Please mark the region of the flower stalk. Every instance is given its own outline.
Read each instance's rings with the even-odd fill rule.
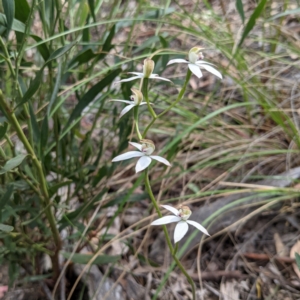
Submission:
[[[163,157],[152,155],[155,149],[154,143],[150,140],[145,138],[148,132],[157,119],[163,116],[178,104],[183,97],[185,93],[190,79],[193,74],[200,78],[203,76],[201,70],[203,69],[222,79],[221,73],[214,68],[212,64],[203,60],[203,56],[201,52],[202,48],[198,47],[193,47],[189,53],[189,60],[179,59],[173,59],[167,64],[180,63],[186,63],[188,67],[184,83],[175,101],[159,114],[157,115],[153,109],[149,100],[148,93],[148,83],[149,79],[154,79],[171,81],[152,73],[154,69],[154,61],[148,58],[144,60],[143,73],[135,72],[129,72],[133,77],[121,80],[118,82],[127,82],[133,80],[140,79],[139,90],[132,89],[135,95],[132,99],[134,103],[127,100],[111,100],[114,101],[124,102],[130,104],[121,111],[121,116],[132,108],[134,109],[134,118],[136,133],[141,143],[130,142],[128,143],[135,147],[140,151],[130,151],[117,156],[111,161],[116,162],[139,157],[135,167],[136,172],[145,171],[145,187],[148,193],[152,203],[157,213],[160,218],[152,222],[151,225],[162,225],[167,244],[173,259],[191,286],[192,292],[192,299],[196,300],[195,284],[181,263],[176,255],[178,250],[178,243],[185,235],[188,231],[190,225],[195,227],[204,233],[209,235],[206,229],[200,224],[192,220],[188,220],[192,213],[189,207],[184,205],[177,209],[168,205],[161,205],[166,209],[172,212],[174,216],[162,216],[159,206],[153,194],[150,183],[149,176],[149,169],[152,159],[156,160],[168,166],[172,165]],[[138,122],[138,109],[141,104],[147,104],[147,108],[152,118],[142,135],[139,129]],[[175,246],[173,246],[167,229],[165,224],[173,223],[177,222],[174,232],[174,240]],[[140,95],[140,101],[135,101],[139,98],[134,97]],[[145,102],[141,102],[144,98]]]
[[[165,225],[162,225],[162,226],[166,240],[168,246],[172,257],[181,271],[187,279],[187,280],[191,286],[192,290],[193,300],[196,300],[195,285],[192,279],[185,269],[176,255],[178,248],[178,243],[175,244],[175,248],[173,248],[171,240],[167,229]],[[154,206],[157,213],[160,218],[162,217],[162,214],[157,203],[152,191],[149,179],[148,168],[145,171],[145,186],[150,198],[153,205]]]
[[[156,119],[157,117],[157,116],[152,107],[151,106],[148,96],[148,78],[143,78],[142,87],[142,93],[144,96],[144,98],[147,104],[148,109],[153,119]]]
[[[146,128],[143,133],[143,137],[144,139],[146,135],[149,130],[157,119],[161,117],[171,110],[174,107],[178,104],[183,97],[185,93],[186,89],[192,74],[190,70],[188,70],[187,73],[185,81],[175,101],[167,108],[162,112],[154,117],[153,117],[151,121]]]

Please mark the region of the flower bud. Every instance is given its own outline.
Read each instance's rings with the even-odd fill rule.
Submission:
[[[138,90],[134,88],[131,88],[131,92],[132,91],[134,95],[131,95],[130,98],[133,102],[134,101],[135,106],[136,105],[139,105],[143,100],[143,94]]]
[[[202,53],[200,52],[205,48],[200,47],[196,46],[198,47],[194,47],[190,49],[189,54],[189,60],[191,63],[195,63],[195,62],[200,59],[198,58],[202,59],[204,58]]]
[[[140,139],[140,142],[142,146],[142,152],[146,154],[146,155],[150,155],[154,152],[155,148],[155,147],[154,143],[150,140],[146,139],[142,139],[141,141]]]
[[[143,70],[144,78],[149,78],[151,75],[154,69],[154,61],[148,58],[144,60]]]
[[[192,213],[189,207],[187,206],[180,206],[178,210],[179,212],[178,216],[184,220],[186,220],[190,217]]]

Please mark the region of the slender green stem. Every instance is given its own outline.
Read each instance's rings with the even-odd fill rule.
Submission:
[[[27,40],[30,33],[30,28],[33,20],[36,3],[36,0],[32,0],[31,7],[28,17],[25,24],[25,29],[20,47],[18,49],[18,54],[16,60],[16,76],[15,78],[17,82],[18,74],[19,70],[24,53]]]
[[[148,78],[143,78],[142,85],[142,93],[145,100],[147,104],[148,108],[149,111],[152,117],[156,119],[157,117],[157,116],[152,107],[151,106],[148,96]]]
[[[139,140],[143,139],[142,138],[142,136],[139,129],[138,120],[138,106],[135,106],[134,109],[134,119],[136,130]]]
[[[16,81],[17,89],[19,96],[22,97],[22,92],[20,86],[17,81],[16,75],[15,68],[12,63],[11,59],[4,41],[3,40],[1,36],[0,37],[0,44],[4,53],[4,57],[8,66],[12,76],[15,80]]]
[[[4,111],[6,111],[8,119],[9,119],[10,123],[14,128],[19,138],[22,142],[27,152],[31,157],[33,163],[36,169],[40,186],[41,191],[43,204],[45,208],[45,213],[50,225],[50,226],[56,246],[55,257],[54,261],[56,265],[53,266],[54,272],[58,274],[59,270],[58,259],[58,253],[61,248],[61,241],[58,230],[56,226],[55,218],[51,209],[51,204],[49,196],[45,177],[41,162],[38,159],[31,145],[25,135],[14,113],[11,109],[8,104],[5,100],[1,90],[0,91],[0,105]]]
[[[10,138],[6,132],[5,137],[5,138],[11,149],[14,149],[14,146]]]
[[[0,35],[0,44],[3,50],[5,57],[7,63],[11,73],[16,83],[18,93],[20,98],[24,97],[20,86],[18,82],[17,73],[16,75],[15,69],[12,63],[6,46],[3,40]],[[24,110],[27,120],[28,129],[29,133],[29,138],[32,144],[33,144],[33,134],[32,127],[30,119],[30,116],[28,108],[27,103],[23,105]]]
[[[178,250],[178,241],[175,245],[174,250],[174,254],[175,256]]]
[[[55,20],[53,27],[53,31],[52,34],[54,33],[54,29],[56,26],[57,21],[58,23],[58,28],[60,33],[64,31],[64,21],[61,15],[62,9],[62,7],[61,0],[55,0],[56,12],[57,12]],[[65,44],[65,38],[63,34],[61,37],[62,46],[63,45]]]
[[[188,84],[192,73],[191,72],[189,69],[188,70],[184,84],[177,97],[177,98],[170,106],[157,116],[158,118],[162,116],[172,109],[172,108],[176,106],[179,101],[181,100],[184,95]]]
[[[152,118],[151,122],[149,123],[143,133],[143,138],[145,138],[148,131],[152,126],[156,120],[158,118]]]
[[[145,137],[148,131],[152,126],[156,120],[164,115],[174,107],[175,107],[182,98],[184,95],[188,84],[192,73],[191,72],[189,69],[188,70],[184,84],[179,93],[175,101],[167,108],[161,113],[157,115],[154,117],[153,118],[146,128],[143,133],[143,138]]]
[[[173,248],[170,237],[169,236],[168,231],[165,225],[162,225],[163,229],[166,239],[166,241],[170,250],[171,254],[177,265],[182,272],[184,274],[192,288],[193,300],[197,299],[196,298],[195,287],[194,283],[192,279],[186,271],[177,257],[176,254],[178,248],[178,244],[175,245],[175,249],[173,249]],[[149,179],[148,168],[145,171],[145,186],[153,205],[154,206],[159,217],[162,217],[162,214],[157,203],[152,191]]]
[[[23,97],[23,93],[20,86],[19,81],[18,83],[19,70],[23,56],[25,51],[25,47],[27,42],[28,37],[30,34],[30,30],[33,19],[36,6],[36,0],[33,0],[31,4],[31,8],[26,22],[25,29],[23,36],[23,40],[19,49],[19,52],[16,59],[15,66],[15,74],[14,76],[16,84],[18,88],[20,98],[22,98]],[[24,110],[27,120],[29,134],[29,138],[31,145],[34,145],[33,140],[33,131],[29,112],[28,105],[26,102],[23,106]]]

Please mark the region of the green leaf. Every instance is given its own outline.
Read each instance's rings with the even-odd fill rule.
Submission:
[[[73,254],[69,252],[61,252],[63,257],[67,259],[69,259],[70,258],[72,262],[80,264],[88,264],[94,257],[94,255],[92,254],[81,254],[75,253]],[[92,264],[99,265],[107,264],[109,263],[113,263],[117,262],[120,258],[120,256],[100,255],[98,255],[96,259],[92,262]]]
[[[21,22],[15,19],[13,19],[13,21],[11,29],[15,31],[24,33],[25,31],[25,27],[24,23]],[[6,30],[8,29],[7,24],[7,20],[5,15],[1,13],[0,14],[0,26],[2,26],[6,28]]]
[[[69,185],[74,181],[71,180],[66,180],[68,181],[60,182],[54,185],[49,188],[49,192],[50,196],[53,196],[58,190],[60,188],[64,186]]]
[[[297,266],[300,271],[300,255],[297,253],[295,253],[295,257]]]
[[[67,124],[66,127],[70,124],[71,124],[73,120],[77,119],[81,114],[82,112],[94,99],[104,88],[112,83],[115,78],[116,77],[120,74],[121,70],[120,68],[115,70],[110,73],[102,80],[96,84],[85,94],[83,96],[79,101],[72,112]]]
[[[236,0],[236,8],[241,18],[243,24],[245,22],[245,18],[243,6],[242,0]]]
[[[76,66],[76,67],[82,64],[86,63],[98,55],[96,54],[95,54],[91,48],[90,46],[89,48],[85,48],[82,50],[76,55],[72,58],[68,64],[68,69],[70,69]]]
[[[13,19],[12,30],[13,30],[20,33],[24,33],[25,31],[25,25],[24,23],[26,22],[27,18],[27,16],[23,24],[23,21],[22,23],[24,17],[25,17],[25,13],[24,16],[19,16],[21,20],[20,22],[17,17],[17,19]],[[40,53],[45,61],[48,59],[50,54],[47,45],[44,43],[37,46],[37,47]],[[5,15],[0,13],[0,28],[1,26],[4,27],[7,31],[7,26],[6,17]],[[31,37],[38,43],[44,40],[40,38],[40,37],[33,34],[30,34]],[[16,15],[20,11],[17,6]],[[24,0],[20,0],[18,1],[22,1]]]
[[[112,42],[111,44],[113,38],[115,35],[116,29],[116,25],[114,24],[111,29],[109,33],[109,34],[105,40],[105,41],[102,48],[102,52],[105,52],[103,53],[106,57],[107,53],[113,48]],[[100,57],[99,59],[101,59]]]
[[[8,127],[8,123],[4,122],[4,123],[0,125],[0,140],[4,137],[7,131]]]
[[[30,8],[28,3],[27,0],[14,0],[15,2],[15,18],[20,21],[24,23],[26,22],[30,12]]]
[[[9,33],[12,28],[13,23],[14,19],[15,9],[15,5],[14,0],[2,0],[3,7],[7,22],[6,27],[6,37],[8,37]]]
[[[50,28],[53,28],[55,20],[54,9],[55,11],[55,1],[51,0],[46,0],[42,1],[38,1],[40,2],[40,13],[43,9],[44,11],[45,20],[47,24]]]
[[[70,44],[60,48],[56,50],[52,53],[51,54],[49,58],[46,63],[47,64],[53,60],[58,58],[63,55],[67,52],[76,44],[77,44],[77,43],[76,39],[74,42],[70,43]]]
[[[43,57],[44,61],[47,61],[49,59],[50,53],[48,48],[46,44],[44,43],[42,44],[41,44],[37,46],[38,50],[42,57]],[[44,40],[39,37],[40,36],[33,35],[29,35],[38,43],[42,41]]]
[[[46,114],[42,122],[41,130],[40,135],[40,156],[43,157],[44,155],[44,150],[47,144],[48,138],[49,129],[48,126],[48,115]]]
[[[33,131],[34,142],[37,144],[39,144],[40,136],[40,132],[39,128],[34,111],[33,110],[31,103],[29,103],[29,109],[30,119]]]
[[[0,224],[0,231],[6,232],[10,232],[15,228],[13,227],[8,225],[2,224]]]
[[[36,76],[33,81],[32,80],[29,87],[27,90],[23,96],[23,97],[19,103],[18,103],[17,107],[20,106],[25,103],[29,101],[34,94],[35,94],[39,87],[41,83],[43,75],[43,69],[45,68],[45,64],[40,70],[40,71],[37,72]]]
[[[33,81],[31,83],[28,89],[24,95],[22,99],[18,104],[17,107],[29,101],[34,94],[35,94],[39,87],[41,83],[43,75],[43,71],[44,69],[49,63],[63,55],[71,49],[77,42],[78,41],[74,41],[74,42],[70,44],[60,48],[56,50],[52,53],[51,54],[48,59],[37,74]]]
[[[57,70],[56,74],[56,78],[55,83],[51,96],[48,106],[47,111],[47,118],[50,116],[53,104],[54,104],[58,97],[57,94],[58,94],[61,83],[62,71],[62,66],[64,62],[62,60],[58,62]],[[46,145],[45,143],[44,145]]]
[[[249,20],[246,25],[240,41],[238,47],[240,47],[245,39],[253,28],[255,26],[256,20],[260,15],[262,12],[267,1],[268,0],[261,0],[259,4],[257,6],[253,13],[250,17]]]
[[[96,23],[95,9],[94,0],[88,0],[88,3],[90,11],[92,17],[94,22]]]
[[[7,161],[3,168],[0,171],[0,175],[12,170],[13,169],[20,165],[23,161],[26,158],[27,154],[25,155],[21,154]]]
[[[2,196],[0,200],[0,221],[2,217],[1,214],[1,212],[4,207],[8,202],[9,201],[11,196],[12,196],[14,190],[14,186],[11,184],[9,184],[6,191]]]

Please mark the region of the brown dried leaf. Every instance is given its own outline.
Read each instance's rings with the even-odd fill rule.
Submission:
[[[281,257],[284,257],[288,255],[288,251],[284,244],[283,243],[281,238],[277,232],[274,235],[274,239],[276,251],[277,255]]]
[[[220,291],[222,296],[223,296],[222,300],[239,300],[240,298],[239,292],[238,289],[238,285],[237,281],[233,280],[232,281],[228,281],[224,283],[221,283]]]

